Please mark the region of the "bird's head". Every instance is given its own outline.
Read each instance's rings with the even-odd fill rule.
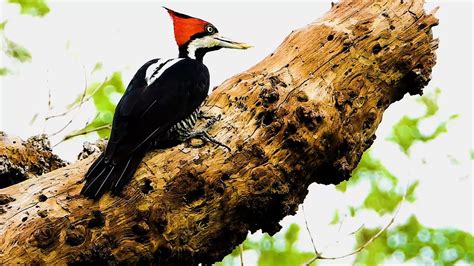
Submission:
[[[212,24],[206,21],[183,14],[174,11],[165,7],[173,21],[175,38],[178,46],[179,47],[180,57],[196,59],[202,61],[203,56],[208,52],[217,50],[221,48],[242,49],[247,49],[251,47],[249,44],[243,43],[230,40],[219,35],[216,27]]]

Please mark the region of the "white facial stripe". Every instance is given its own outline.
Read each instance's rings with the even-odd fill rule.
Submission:
[[[209,48],[217,46],[220,42],[212,37],[216,37],[213,35],[210,36],[207,36],[199,38],[194,40],[189,43],[187,51],[188,51],[188,56],[193,59],[197,59],[195,54],[198,48]]]
[[[184,58],[175,58],[177,59],[172,59],[163,61],[163,60],[153,64],[147,69],[146,74],[146,79],[147,85],[151,84],[159,78],[167,69],[183,59]]]

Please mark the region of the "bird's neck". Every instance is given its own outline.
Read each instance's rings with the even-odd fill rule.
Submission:
[[[194,59],[202,63],[203,61],[204,56],[207,52],[207,50],[206,49],[198,48],[191,46],[188,45],[190,44],[187,44],[180,47],[179,48],[179,58],[187,58]]]

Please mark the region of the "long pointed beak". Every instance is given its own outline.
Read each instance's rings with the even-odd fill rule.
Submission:
[[[218,46],[225,48],[236,49],[247,49],[252,47],[251,45],[241,42],[237,42],[221,36],[216,34],[217,35],[212,36],[213,38],[214,39],[218,41]]]

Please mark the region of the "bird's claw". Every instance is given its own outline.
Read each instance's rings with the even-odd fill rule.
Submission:
[[[209,120],[205,123],[207,124],[203,127],[206,129],[208,129],[213,126],[216,122],[220,120],[222,116],[220,115],[222,114],[214,115],[207,115],[203,112],[201,110],[198,114],[198,118],[200,119],[204,119]]]
[[[231,148],[225,144],[215,139],[206,132],[208,131],[202,130],[199,131],[191,132],[188,136],[187,140],[189,140],[193,138],[198,138],[205,142],[210,142],[222,147],[226,148],[230,153],[231,149]]]

